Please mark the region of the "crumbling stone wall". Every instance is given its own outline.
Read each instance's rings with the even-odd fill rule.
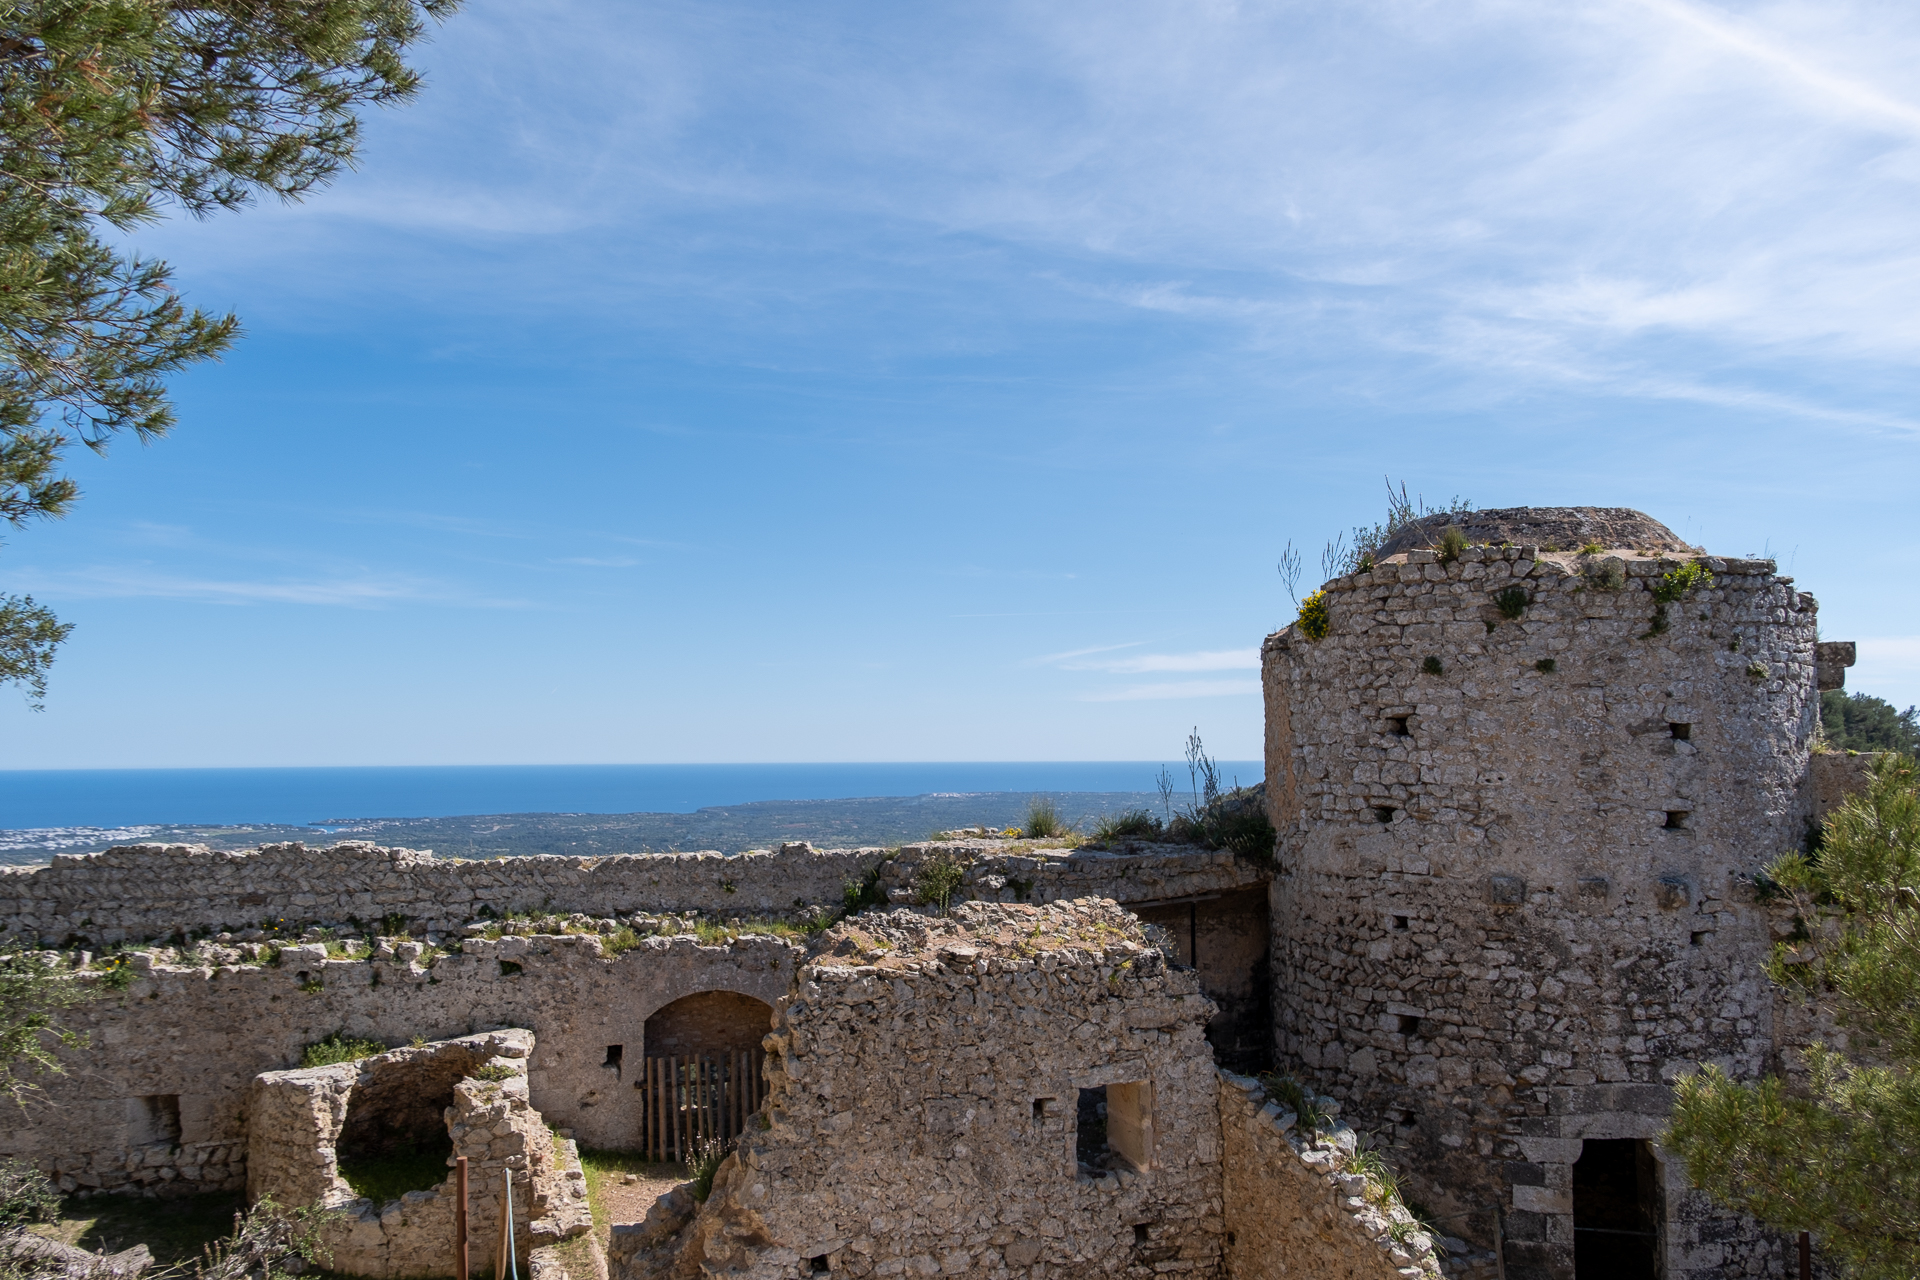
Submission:
[[[1340,1123],[1325,1130],[1307,1128],[1281,1103],[1267,1099],[1257,1080],[1223,1072],[1219,1099],[1224,1158],[1224,1200],[1227,1237],[1226,1274],[1233,1277],[1300,1277],[1320,1280],[1440,1280],[1441,1267],[1431,1234],[1420,1228],[1396,1192],[1354,1170],[1358,1134]]]
[[[1749,1076],[1773,1060],[1776,995],[1759,968],[1774,935],[1768,909],[1752,900],[1752,872],[1806,834],[1808,748],[1815,724],[1815,603],[1765,561],[1706,558],[1715,581],[1658,611],[1650,589],[1679,562],[1621,547],[1595,557],[1513,548],[1472,548],[1450,565],[1418,549],[1326,585],[1332,625],[1317,642],[1291,627],[1264,644],[1270,812],[1280,834],[1273,900],[1276,1032],[1280,1055],[1410,1145],[1419,1197],[1446,1215],[1505,1213],[1509,1278],[1572,1276],[1572,1166],[1586,1138],[1653,1139],[1665,1124],[1672,1075],[1707,1060]],[[1743,1274],[1775,1256],[1776,1242],[1711,1218],[1683,1190],[1668,1198],[1666,1276]]]
[[[247,1178],[247,1086],[256,1075],[297,1065],[304,1047],[336,1033],[402,1046],[417,1036],[443,1040],[497,1027],[531,1027],[539,1038],[529,1063],[530,1103],[590,1146],[624,1148],[638,1141],[642,1101],[631,1077],[605,1065],[609,1044],[623,1044],[635,1060],[644,1055],[644,1023],[654,1012],[685,994],[729,990],[771,1004],[790,989],[798,947],[771,936],[745,936],[725,945],[703,945],[693,935],[653,939],[608,959],[597,936],[569,935],[467,940],[463,953],[422,959],[419,944],[402,944],[383,959],[329,959],[320,946],[287,948],[278,967],[232,966],[184,967],[140,956],[139,979],[122,993],[74,1010],[73,1024],[90,1038],[87,1048],[66,1054],[67,1073],[45,1079],[46,1102],[0,1129],[0,1157],[24,1157],[56,1177],[64,1190],[147,1190],[165,1193],[240,1188]],[[178,1120],[173,1134],[149,1138],[145,1131],[149,1098],[168,1099]]]
[[[1166,928],[1218,1009],[1207,1035],[1221,1063],[1249,1070],[1265,1064],[1271,1056],[1268,892],[1269,870],[1264,864],[1222,850],[1125,840],[1107,848],[1039,849],[990,838],[912,843],[879,868],[879,884],[893,903],[910,904],[916,899],[916,877],[928,858],[949,857],[964,863],[958,898],[994,902],[1047,902],[1084,897],[1106,898],[1127,906],[1143,920]]]
[[[816,850],[803,843],[734,856],[699,853],[574,857],[544,856],[473,861],[346,841],[329,849],[309,849],[298,843],[268,845],[252,851],[224,852],[191,845],[133,845],[91,854],[56,855],[48,867],[0,868],[0,937],[20,936],[58,947],[74,937],[102,943],[165,938],[178,932],[236,930],[279,920],[376,923],[392,913],[426,931],[450,932],[486,907],[496,913],[539,910],[619,917],[641,910],[738,916],[782,912],[795,904],[839,903],[847,879],[860,880],[886,853],[880,849]]]
[[[468,1238],[471,1264],[479,1271],[492,1268],[498,1248],[503,1198],[512,1186],[516,1252],[524,1267],[533,1250],[591,1230],[584,1175],[573,1144],[557,1142],[528,1100],[527,1061],[536,1039],[525,1030],[507,1030],[399,1050],[356,1062],[261,1074],[251,1084],[249,1108],[249,1198],[271,1197],[281,1204],[319,1204],[345,1213],[322,1230],[332,1272],[381,1278],[445,1275],[451,1270],[457,1199],[453,1159],[464,1155],[469,1161]],[[453,1148],[445,1181],[384,1203],[360,1198],[339,1174],[340,1157],[355,1122],[405,1130],[420,1125],[419,1105],[445,1095],[444,1113],[424,1118],[444,1127]],[[497,1078],[472,1078],[485,1067]]]
[[[672,1245],[638,1252],[616,1246],[617,1274],[637,1280],[665,1263],[677,1277],[943,1274],[994,1277],[1219,1275],[1222,1240],[1216,1078],[1201,1032],[1213,1009],[1188,971],[1170,969],[1130,916],[1108,902],[1084,901],[1046,906],[965,904],[946,921],[899,913],[865,915],[836,927],[781,1006],[770,1048],[768,1128],[752,1131],[720,1169],[711,1196]],[[1128,1127],[1144,1167],[1081,1168],[1075,1150],[1079,1090],[1143,1083],[1151,1104],[1108,1117],[1115,1136]]]
[[[1186,845],[1160,845],[1137,842],[1114,848],[1041,848],[1005,840],[975,838],[923,842],[901,846],[897,856],[879,866],[879,884],[894,904],[909,905],[916,899],[915,879],[926,859],[946,856],[964,864],[957,898],[977,901],[1043,903],[1089,897],[1105,898],[1126,905],[1177,900],[1265,886],[1268,877],[1265,868],[1229,852]]]

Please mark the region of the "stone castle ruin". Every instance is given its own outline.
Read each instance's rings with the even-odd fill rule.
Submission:
[[[451,1274],[453,1156],[470,1161],[472,1265],[492,1267],[504,1186],[537,1276],[563,1269],[554,1246],[591,1236],[579,1147],[681,1158],[717,1141],[729,1149],[703,1202],[680,1189],[613,1231],[602,1266],[617,1280],[651,1277],[1124,1276],[1681,1280],[1785,1274],[1784,1241],[1708,1203],[1659,1144],[1674,1079],[1708,1061],[1743,1077],[1786,1068],[1823,1027],[1763,976],[1762,961],[1795,924],[1753,878],[1859,782],[1863,758],[1814,753],[1819,690],[1840,687],[1853,646],[1817,641],[1815,603],[1766,561],[1708,556],[1637,511],[1584,508],[1475,512],[1405,531],[1358,571],[1331,581],[1263,649],[1270,856],[1120,839],[1101,847],[963,833],[900,848],[467,861],[363,844],[221,853],[193,846],[133,846],[0,872],[0,930],[88,973],[124,962],[134,981],[78,1010],[87,1039],[35,1109],[0,1132],[0,1154],[36,1162],[70,1192],[172,1195],[219,1188],[337,1207],[334,1269],[377,1278]],[[420,1185],[377,1203],[346,1175],[401,1148],[418,1155]],[[308,1047],[345,1038],[376,1042],[377,1056],[303,1068]],[[933,868],[958,868],[948,911],[928,903]]]

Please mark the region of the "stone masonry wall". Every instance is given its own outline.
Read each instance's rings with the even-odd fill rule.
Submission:
[[[1081,901],[1044,907],[963,905],[947,921],[897,913],[864,915],[834,928],[826,950],[804,968],[770,1038],[768,1128],[750,1131],[737,1154],[723,1163],[710,1198],[673,1245],[672,1275],[749,1277],[959,1275],[981,1277],[1218,1276],[1222,1249],[1216,1078],[1201,1032],[1212,1009],[1189,972],[1169,969],[1130,917],[1107,902]],[[1079,1090],[1142,1081],[1151,1095],[1147,1168],[1082,1169],[1074,1151]],[[626,1252],[616,1240],[617,1275],[640,1280],[661,1258]]]
[[[1672,1076],[1705,1060],[1751,1076],[1773,1058],[1776,995],[1759,967],[1774,937],[1768,910],[1752,901],[1752,872],[1806,834],[1808,749],[1815,725],[1815,604],[1765,561],[1705,559],[1715,581],[1669,605],[1662,630],[1650,588],[1678,563],[1622,548],[1604,555],[1542,554],[1531,548],[1472,548],[1450,566],[1419,550],[1326,585],[1332,626],[1318,642],[1292,627],[1265,642],[1269,804],[1279,840],[1273,916],[1277,1050],[1286,1061],[1411,1148],[1415,1194],[1445,1216],[1505,1214],[1510,1280],[1572,1277],[1572,1166],[1586,1138],[1654,1139],[1664,1125]],[[1703,1212],[1684,1190],[1667,1197],[1666,1277],[1745,1275],[1772,1264],[1778,1243]],[[1521,616],[1505,617],[1496,597],[1516,591]]]
[[[1131,903],[1264,885],[1263,869],[1230,854],[1185,846],[1143,846],[1126,852],[1040,848],[1004,840],[959,840],[906,845],[893,858],[883,849],[816,850],[803,843],[733,856],[703,853],[577,857],[545,856],[472,861],[351,841],[320,850],[293,843],[229,853],[192,845],[134,845],[93,854],[57,855],[47,867],[0,867],[0,933],[59,947],[77,939],[97,945],[268,925],[275,922],[375,924],[391,914],[406,919],[419,932],[451,932],[485,908],[498,915],[529,910],[619,917],[638,911],[753,917],[842,902],[846,884],[878,871],[895,901],[912,901],[914,876],[922,860],[938,852],[967,862],[961,897],[1007,902],[1100,896]]]
[[[1294,1113],[1265,1097],[1258,1081],[1222,1072],[1219,1120],[1223,1143],[1227,1275],[1238,1278],[1325,1280],[1439,1280],[1441,1272],[1432,1237],[1420,1229],[1396,1194],[1352,1170],[1357,1134],[1343,1124],[1327,1131],[1306,1131]]]
[[[886,853],[878,849],[820,851],[797,843],[776,852],[623,855],[602,858],[546,856],[472,861],[438,858],[429,852],[346,842],[328,849],[309,849],[299,843],[264,846],[254,851],[222,852],[199,846],[135,845],[94,854],[58,855],[46,867],[0,868],[0,936],[23,936],[57,947],[76,937],[98,944],[169,937],[177,932],[238,930],[279,920],[375,923],[394,913],[424,930],[450,931],[486,906],[496,913],[538,910],[618,917],[640,910],[746,916],[784,912],[799,904],[839,903],[846,880],[861,880]]]
[[[0,1129],[0,1157],[24,1157],[54,1175],[64,1189],[182,1191],[238,1188],[246,1183],[246,1093],[256,1074],[298,1066],[304,1047],[335,1033],[402,1046],[418,1035],[434,1041],[502,1027],[529,1027],[539,1036],[529,1070],[531,1104],[590,1146],[621,1148],[638,1141],[641,1095],[606,1062],[608,1044],[623,1044],[629,1062],[644,1056],[644,1022],[662,1006],[696,991],[734,991],[771,1004],[790,989],[799,948],[774,937],[745,936],[723,946],[702,945],[694,936],[650,939],[617,957],[605,958],[598,936],[572,935],[467,940],[463,953],[420,962],[417,943],[386,959],[328,960],[322,947],[289,947],[276,967],[236,966],[185,968],[140,957],[139,979],[123,992],[74,1011],[74,1026],[88,1035],[88,1047],[66,1054],[67,1073],[45,1078],[46,1101]],[[148,1127],[149,1099],[164,1099],[177,1119],[177,1133],[155,1134]]]
[[[1232,853],[1185,845],[1133,844],[1116,849],[1038,847],[991,839],[964,839],[908,844],[880,868],[879,882],[893,903],[908,905],[915,900],[915,876],[927,858],[945,856],[964,863],[958,898],[989,902],[1048,902],[1089,897],[1104,898],[1127,905],[1187,898],[1265,886],[1267,870]]]

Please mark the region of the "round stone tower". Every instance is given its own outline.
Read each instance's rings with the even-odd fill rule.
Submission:
[[[1647,1278],[1742,1274],[1777,1245],[1756,1233],[1734,1240],[1658,1147],[1674,1075],[1709,1060],[1744,1074],[1765,1069],[1774,1054],[1773,993],[1760,967],[1773,940],[1766,908],[1754,904],[1754,872],[1807,835],[1809,746],[1817,723],[1815,603],[1766,561],[1701,556],[1639,512],[1578,507],[1478,513],[1464,532],[1477,544],[1442,562],[1437,526],[1367,570],[1327,583],[1307,614],[1263,644],[1268,797],[1279,846],[1272,912],[1276,1049],[1281,1063],[1346,1102],[1356,1124],[1379,1127],[1445,1232],[1482,1242],[1501,1234],[1509,1280],[1570,1280],[1602,1246],[1646,1251]],[[1638,1254],[1606,1275],[1642,1275]],[[1501,531],[1518,529],[1528,545],[1499,545]]]

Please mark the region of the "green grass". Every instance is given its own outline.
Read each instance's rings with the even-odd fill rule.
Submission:
[[[1530,598],[1525,588],[1516,585],[1508,587],[1494,596],[1494,602],[1503,619],[1516,620],[1523,616],[1530,602]]]
[[[451,1138],[442,1133],[438,1139],[398,1148],[386,1154],[344,1157],[339,1161],[340,1176],[356,1194],[382,1204],[398,1198],[407,1192],[437,1187],[451,1175],[447,1160],[452,1151]]]
[[[301,1062],[303,1069],[359,1060],[387,1052],[387,1046],[372,1040],[347,1038],[340,1033],[334,1034],[307,1046],[303,1052]]]
[[[154,1199],[132,1195],[111,1195],[65,1199],[55,1221],[33,1224],[28,1230],[95,1252],[113,1253],[145,1243],[160,1268],[196,1261],[208,1243],[232,1233],[235,1215],[245,1206],[241,1193],[212,1193],[176,1198]]]
[[[961,862],[943,851],[931,855],[922,862],[915,872],[914,881],[917,902],[923,905],[936,905],[943,916],[947,913],[954,893],[958,890],[964,876],[964,867]]]
[[[1130,838],[1149,839],[1159,836],[1162,830],[1162,823],[1146,809],[1133,809],[1103,815],[1097,819],[1093,831],[1093,839],[1103,842]]]
[[[1042,839],[1057,837],[1066,834],[1071,827],[1060,814],[1054,801],[1045,797],[1034,797],[1029,803],[1026,819],[1022,829],[1024,835],[1029,838]]]

